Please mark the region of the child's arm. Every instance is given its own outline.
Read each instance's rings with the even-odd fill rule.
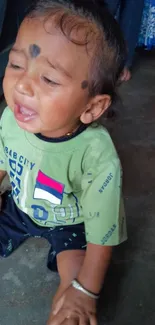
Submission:
[[[59,325],[65,321],[70,317],[68,324],[72,325],[79,324],[87,325],[88,323],[92,325],[97,325],[97,319],[96,315],[97,309],[97,299],[91,298],[87,294],[75,289],[71,284],[62,294],[60,298],[58,299],[50,316],[48,323],[48,325]],[[112,247],[106,246],[95,245],[88,243],[86,253],[84,260],[76,279],[80,284],[85,289],[89,292],[99,296],[105,278],[106,272],[108,268],[112,253]],[[75,254],[75,261],[76,259],[76,251]]]
[[[6,174],[6,171],[0,170],[0,186]],[[0,198],[0,211],[1,209],[1,205],[2,201],[1,203],[2,199],[1,201],[1,195]]]
[[[2,116],[0,120],[0,186],[4,178],[7,173],[6,172],[6,158],[4,150],[5,145],[4,144],[4,139],[2,133],[4,116],[5,116],[5,111],[4,111]],[[7,121],[6,122],[7,124]]]
[[[102,246],[96,245],[89,243],[87,246],[86,254],[83,265],[82,266],[78,275],[77,279],[81,285],[89,291],[95,293],[95,294],[99,294],[102,288],[107,270],[111,259],[112,251],[112,247],[108,246]]]
[[[83,164],[84,173],[81,183],[82,191],[81,202],[82,211],[84,216],[85,230],[87,245],[86,253],[79,265],[78,271],[75,272],[76,251],[73,251],[74,257],[74,261],[72,261],[72,277],[70,283],[74,277],[84,289],[86,289],[85,293],[74,287],[78,284],[73,282],[73,286],[68,284],[68,288],[62,292],[60,297],[56,302],[53,311],[49,320],[48,325],[59,325],[64,322],[70,325],[88,325],[97,325],[96,309],[97,305],[97,300],[89,295],[91,292],[97,295],[99,294],[105,279],[106,272],[108,268],[112,252],[112,247],[118,245],[126,239],[126,226],[123,205],[121,198],[121,169],[119,160],[109,141],[107,144],[107,152],[102,152],[104,141],[101,144],[101,153],[95,149],[95,154],[92,152],[87,152],[87,156]],[[66,253],[63,258],[66,260],[64,264],[66,272],[71,273],[70,260],[71,256]],[[69,322],[66,321],[69,316]]]
[[[6,175],[6,171],[2,170],[0,170],[0,186],[3,180]]]

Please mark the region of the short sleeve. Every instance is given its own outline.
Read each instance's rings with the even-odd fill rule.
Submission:
[[[3,118],[1,118],[0,123],[0,170],[4,170],[5,172],[6,168],[6,158],[4,150],[4,144],[3,129]]]
[[[81,199],[81,203],[84,219],[87,243],[88,242],[99,245],[114,246],[119,244],[127,239],[126,226],[124,207],[122,196],[122,171],[119,159],[115,151],[112,150],[110,154],[103,152],[96,154],[96,157],[88,155],[82,182],[82,187],[83,193]]]

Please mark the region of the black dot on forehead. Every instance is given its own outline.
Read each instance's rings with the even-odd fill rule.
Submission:
[[[34,58],[38,56],[40,54],[41,50],[39,46],[35,44],[33,44],[29,46],[29,52],[31,57]]]
[[[88,86],[88,82],[89,81],[86,80],[82,81],[81,86],[82,89],[86,89]]]

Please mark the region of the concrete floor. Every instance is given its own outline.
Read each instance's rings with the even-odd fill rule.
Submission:
[[[108,273],[100,304],[99,321],[99,325],[155,325],[155,305],[154,301],[155,291],[155,173],[155,78],[155,57],[152,55],[145,55],[139,61],[131,81],[121,86],[120,93],[120,99],[116,105],[118,113],[116,118],[107,122],[103,120],[106,124],[110,131],[121,158],[124,171],[124,193],[125,197],[128,226],[128,233],[129,237],[128,242],[124,244],[115,250],[112,264]],[[59,281],[58,275],[49,271],[46,267],[46,257],[49,248],[47,242],[39,239],[30,239],[8,258],[0,261],[0,275],[1,281],[0,290],[1,294],[0,307],[0,325],[28,325],[33,324],[44,325],[49,311],[51,299],[55,292]]]

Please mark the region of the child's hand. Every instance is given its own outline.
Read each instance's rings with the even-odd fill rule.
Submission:
[[[93,325],[97,325],[96,310],[96,300],[77,290],[71,286],[64,292],[64,293],[61,297],[57,302],[49,318],[47,325],[61,325],[64,321],[64,324],[75,325],[86,325],[88,324]]]

